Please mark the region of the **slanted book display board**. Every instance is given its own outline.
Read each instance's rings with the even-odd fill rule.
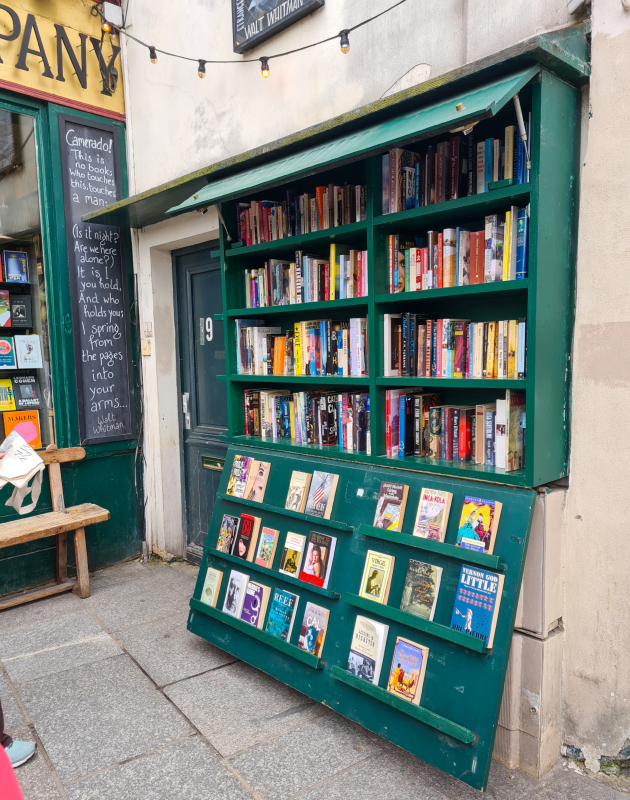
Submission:
[[[189,623],[192,631],[480,790],[486,786],[507,663],[536,487],[567,475],[567,432],[574,224],[578,146],[579,90],[544,70],[535,67],[451,97],[420,110],[377,123],[372,128],[211,184],[172,212],[186,211],[195,204],[219,202],[231,239],[220,229],[228,411],[226,474],[236,453],[271,463],[263,504],[232,500],[226,493],[228,474],[223,475]],[[471,357],[468,373],[431,366],[425,375],[390,372],[385,346],[392,347],[390,320],[410,313],[416,323],[481,323],[484,354],[506,320],[517,324],[520,368],[501,377],[474,377]],[[441,438],[439,451],[432,451],[433,425],[427,429],[426,452],[392,452],[392,390],[403,394],[421,389],[439,396],[438,435],[455,407],[467,424],[471,408],[478,419],[476,449],[492,454],[498,442],[506,460],[510,458],[510,406],[515,397],[521,447],[518,466],[457,455]],[[436,166],[435,191],[444,189],[437,155],[462,122],[472,129],[475,190],[439,202],[415,205],[410,193],[412,168],[402,169],[409,204],[386,209],[389,181],[383,157],[395,149],[415,153],[427,171]],[[289,645],[221,612],[232,568],[267,586],[300,596]],[[462,564],[504,576],[494,646],[488,652],[479,641],[449,628],[458,578]],[[336,552],[326,590],[277,572],[288,531],[308,538],[311,531],[336,536]],[[215,550],[223,515],[261,517],[261,526],[280,531],[272,571]],[[493,555],[465,552],[453,545],[465,495],[503,503]],[[317,470],[340,476],[330,520],[315,521],[298,512],[284,510],[291,470],[312,473]],[[356,615],[390,626],[379,684],[375,686],[346,672]],[[420,706],[408,703],[385,690],[397,636],[430,648]],[[410,558],[443,568],[433,622],[420,620],[400,611],[401,594]],[[411,536],[422,487],[454,494],[445,542],[436,544]],[[284,202],[288,214],[301,195],[311,230],[254,244],[243,243],[243,210],[256,204],[263,224],[279,232]],[[387,607],[357,597],[368,549],[396,557]],[[518,135],[512,97],[518,91],[529,134],[530,169],[525,180],[500,180],[509,152],[507,128]],[[308,254],[314,268],[309,301],[253,307],[274,262],[276,298],[296,296],[290,265]],[[409,486],[404,522],[400,531],[375,531],[372,527],[381,482]],[[338,321],[353,349],[354,372],[321,374],[321,348],[328,331],[319,321]],[[329,609],[328,629],[321,659],[295,647],[307,600]],[[520,224],[518,211],[527,209],[527,258],[514,266],[508,244],[502,277],[492,276],[503,256],[496,226],[511,216]],[[417,252],[433,248],[443,282],[414,289],[399,277],[409,270],[412,250],[401,246],[406,239]],[[295,433],[305,408],[305,392],[337,393],[339,406],[320,407],[319,430],[311,426],[309,443]],[[330,298],[334,260],[352,250],[356,258],[352,296]],[[341,187],[343,225],[317,228],[324,200],[317,187]],[[215,608],[199,601],[207,565],[225,573]],[[308,333],[314,369],[288,370],[297,335]],[[484,269],[490,239],[489,279],[445,281],[446,268]],[[351,409],[354,428],[347,431],[352,448],[322,443]],[[242,369],[245,344],[253,361],[273,360],[273,370],[252,374]],[[282,395],[264,421],[260,392],[279,391]],[[470,261],[460,260],[459,244],[458,229],[471,232]],[[484,407],[492,408],[490,444],[479,429],[487,423]],[[443,338],[442,354],[456,353],[461,345]],[[452,324],[452,336],[473,334]],[[478,169],[481,154],[494,169]],[[345,212],[355,206],[360,210],[354,222]],[[390,259],[394,236],[401,252]],[[359,187],[352,200],[342,188]],[[258,325],[260,332],[241,333],[250,325]]]

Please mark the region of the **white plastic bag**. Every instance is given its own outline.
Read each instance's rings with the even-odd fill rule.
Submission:
[[[4,457],[0,461],[0,489],[10,482],[14,486],[14,490],[5,505],[12,506],[21,515],[29,513],[34,510],[40,495],[42,482],[43,472],[45,465],[37,453],[17,432],[13,430],[0,446],[0,454],[4,453]],[[22,506],[23,501],[30,493],[32,502],[26,506]],[[32,485],[28,485],[32,478]]]

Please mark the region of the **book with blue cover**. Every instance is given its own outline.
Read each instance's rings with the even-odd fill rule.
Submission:
[[[450,628],[482,640],[488,650],[492,647],[500,605],[504,576],[475,567],[462,565],[453,610]]]
[[[8,282],[24,283],[29,284],[28,257],[28,253],[21,251],[16,251],[4,250],[2,253],[2,259],[4,270],[4,280]]]
[[[299,596],[284,590],[274,589],[265,631],[287,643],[290,639],[299,600]]]

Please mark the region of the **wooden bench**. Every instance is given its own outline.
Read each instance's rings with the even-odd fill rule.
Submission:
[[[48,468],[53,512],[25,517],[0,524],[0,549],[52,536],[56,536],[56,583],[25,592],[10,595],[0,600],[0,610],[67,591],[72,591],[83,599],[89,596],[89,579],[85,532],[85,527],[108,520],[110,516],[109,511],[90,502],[65,509],[60,464],[82,460],[86,454],[82,447],[59,449],[54,445],[49,445],[45,451],[37,451]],[[67,578],[67,535],[73,531],[77,578]]]

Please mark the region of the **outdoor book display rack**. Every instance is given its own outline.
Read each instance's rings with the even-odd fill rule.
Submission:
[[[446,95],[422,108],[388,119],[381,114],[372,127],[212,182],[171,213],[219,203],[231,240],[220,230],[228,412],[227,455],[188,623],[191,631],[479,790],[486,787],[505,678],[535,496],[533,488],[567,475],[568,396],[578,150],[579,90],[539,66],[529,65],[502,77]],[[381,214],[381,154],[394,147],[412,147],[422,139],[435,143],[450,136],[449,131],[475,120],[475,140],[502,136],[505,126],[516,124],[512,98],[518,91],[525,114],[531,112],[530,183],[507,186],[446,202],[386,215]],[[401,460],[386,457],[385,389],[422,387],[443,393],[444,404],[469,405],[492,402],[508,388],[526,390],[525,466],[512,472],[487,465],[411,456]],[[383,315],[405,310],[430,317],[466,318],[476,322],[527,317],[527,370],[525,379],[463,379],[383,376]],[[426,231],[458,226],[481,230],[485,215],[530,206],[527,279],[388,294],[388,235],[424,235]],[[368,342],[367,374],[359,377],[240,375],[236,370],[235,319],[260,318],[285,332],[297,322],[321,317],[344,320],[358,316],[367,318]],[[268,387],[296,391],[332,389],[369,392],[371,453],[245,436],[244,390]],[[277,257],[293,261],[297,249],[327,257],[332,242],[367,251],[367,297],[264,308],[245,308],[244,271]],[[366,185],[366,221],[250,246],[237,242],[237,202],[267,199],[282,202],[289,188],[298,194],[329,183]],[[290,642],[284,642],[220,611],[232,568],[267,586],[291,591],[300,597]],[[461,564],[496,572],[505,578],[493,647],[449,628]],[[326,591],[277,572],[287,531],[305,535],[316,530],[338,538],[329,583]],[[215,551],[223,514],[260,516],[263,525],[281,531],[272,570]],[[293,469],[310,472],[321,470],[340,476],[330,521],[283,510]],[[455,548],[457,528],[465,495],[498,501],[504,504],[492,555]],[[411,705],[385,689],[397,635],[430,648],[420,706]],[[346,672],[356,614],[390,626],[378,687]],[[398,610],[409,559],[424,561],[443,570],[433,622]],[[444,543],[411,536],[421,488],[453,492],[453,501]],[[264,504],[240,500],[226,495],[230,468],[237,453],[271,463]],[[358,597],[367,550],[390,554],[396,561],[387,606]],[[382,480],[409,485],[408,505],[401,533],[373,528],[376,503]],[[307,600],[326,607],[331,614],[320,659],[296,647]],[[207,566],[224,572],[216,609],[200,601]]]

